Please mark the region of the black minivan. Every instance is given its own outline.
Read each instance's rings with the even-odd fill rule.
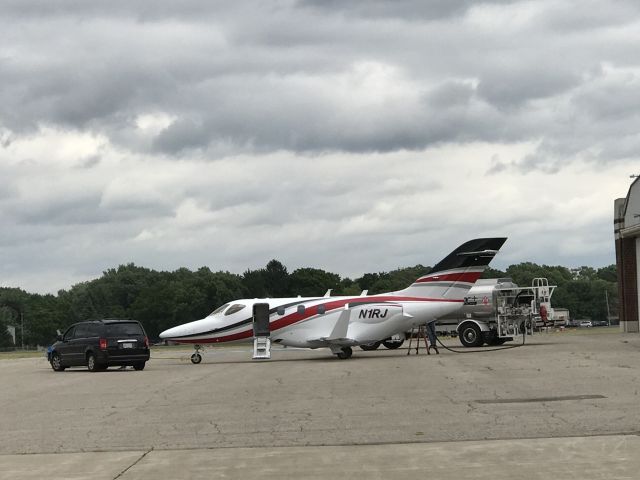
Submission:
[[[80,322],[69,327],[64,334],[58,336],[58,341],[53,344],[48,355],[50,363],[54,371],[62,371],[71,366],[87,366],[89,371],[95,371],[104,370],[111,366],[132,366],[136,370],[143,370],[150,357],[149,342],[143,327],[137,320],[124,320],[106,319]]]

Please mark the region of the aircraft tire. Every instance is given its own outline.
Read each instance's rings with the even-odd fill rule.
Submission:
[[[338,358],[342,360],[347,359],[351,357],[353,352],[351,348],[352,347],[345,347],[341,349],[341,351],[336,354]]]
[[[464,347],[480,347],[484,343],[481,331],[477,324],[470,322],[466,322],[468,323],[463,323],[459,331],[459,337],[460,341]]]
[[[193,364],[197,364],[201,363],[202,359],[202,356],[198,353],[194,353],[191,357],[191,361]]]
[[[364,344],[360,345],[360,348],[365,351],[372,351],[378,349],[382,343],[379,341],[371,343],[367,344]]]
[[[393,341],[389,339],[382,342],[383,345],[388,349],[396,349],[400,347],[404,342],[404,340],[397,341]]]

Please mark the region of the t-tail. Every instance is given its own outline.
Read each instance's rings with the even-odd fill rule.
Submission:
[[[433,267],[430,273],[417,279],[411,286],[394,294],[411,297],[438,299],[464,299],[470,289],[478,279],[508,238],[498,237],[496,238],[481,238],[468,241],[461,245]]]

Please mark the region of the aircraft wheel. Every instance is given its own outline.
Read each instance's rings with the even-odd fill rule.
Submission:
[[[396,341],[389,339],[382,342],[382,344],[388,349],[396,349],[400,347],[404,342],[404,340]]]
[[[341,349],[341,351],[336,354],[339,359],[347,359],[351,357],[353,352],[351,348],[352,347],[345,347]]]
[[[202,359],[202,356],[198,353],[194,353],[191,357],[191,361],[193,364],[197,364],[201,363]]]
[[[378,342],[373,342],[368,344],[364,344],[360,345],[360,348],[365,351],[370,351],[378,349],[380,347],[381,343],[380,341],[376,341]]]
[[[468,347],[478,347],[482,346],[483,342],[482,334],[480,328],[474,323],[469,322],[462,325],[459,332],[459,337],[461,342],[463,346]]]

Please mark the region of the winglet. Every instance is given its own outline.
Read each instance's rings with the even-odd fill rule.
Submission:
[[[332,289],[328,289],[324,295],[325,298],[328,297],[332,296],[331,295]]]

